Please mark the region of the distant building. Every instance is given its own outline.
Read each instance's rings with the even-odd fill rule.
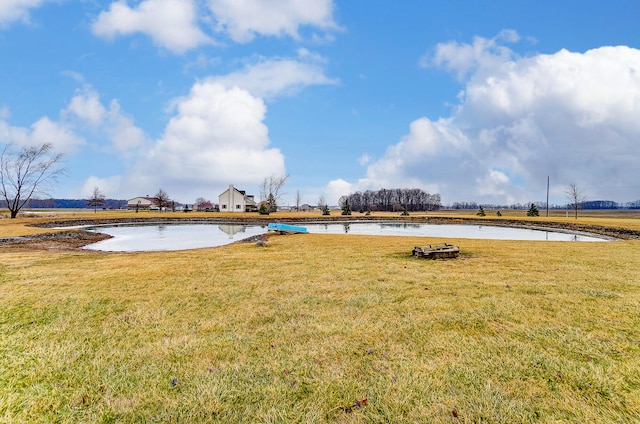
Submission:
[[[257,205],[253,195],[247,195],[245,191],[236,189],[233,185],[230,185],[228,189],[219,195],[219,206],[220,212],[253,212],[257,211]]]
[[[159,210],[158,206],[154,198],[150,197],[136,197],[127,201],[127,210]]]
[[[204,211],[208,212],[217,210],[217,208],[215,205],[208,201],[204,202],[202,202],[194,205],[194,209],[197,211]]]

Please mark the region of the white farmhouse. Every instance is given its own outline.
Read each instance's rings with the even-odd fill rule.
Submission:
[[[247,195],[245,191],[239,190],[232,185],[230,185],[228,189],[219,195],[219,206],[220,212],[248,212],[257,211],[257,205],[253,195]]]

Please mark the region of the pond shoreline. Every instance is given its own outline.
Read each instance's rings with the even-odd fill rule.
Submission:
[[[619,228],[551,221],[547,222],[536,222],[512,219],[491,218],[435,217],[426,216],[414,217],[398,217],[352,216],[289,218],[262,216],[242,217],[184,217],[148,218],[144,217],[81,219],[57,219],[32,225],[39,228],[56,228],[58,231],[31,236],[0,238],[0,245],[4,248],[50,250],[78,250],[84,246],[112,237],[105,234],[86,231],[76,227],[127,224],[213,224],[230,223],[250,225],[266,225],[270,222],[319,224],[326,223],[388,222],[424,224],[455,224],[520,228],[542,230],[549,230],[579,234],[601,236],[608,239],[635,240],[640,239],[640,231]],[[235,243],[245,243],[255,241],[252,237],[251,240],[240,240]]]
[[[294,218],[270,218],[266,216],[255,216],[251,217],[210,217],[191,217],[142,218],[138,217],[126,218],[114,218],[53,220],[49,222],[33,225],[42,228],[76,227],[83,226],[145,223],[149,224],[201,224],[208,223],[212,224],[231,223],[250,225],[266,225],[270,222],[293,223],[312,223],[316,224],[329,223],[384,222],[398,222],[430,224],[457,224],[539,229],[559,230],[568,232],[593,234],[616,239],[640,239],[640,231],[614,227],[605,227],[592,225],[554,221],[536,222],[513,219],[490,218],[434,217],[427,216],[413,217],[383,217],[365,216],[359,217],[349,216]]]

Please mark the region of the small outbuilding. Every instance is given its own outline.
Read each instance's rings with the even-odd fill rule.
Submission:
[[[144,197],[137,197],[127,200],[127,210],[159,210],[158,206],[154,198],[146,196]]]
[[[194,209],[197,211],[204,211],[208,212],[217,211],[217,206],[208,201],[206,201],[194,205]]]

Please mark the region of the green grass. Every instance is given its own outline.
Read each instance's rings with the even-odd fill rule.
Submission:
[[[435,422],[544,422],[635,422],[640,413],[640,242],[587,243],[451,240],[462,248],[461,258],[445,262],[411,259],[412,247],[443,241],[425,238],[313,235],[273,236],[264,248],[249,243],[179,252],[116,254],[88,252],[0,251],[0,422],[284,422]]]

